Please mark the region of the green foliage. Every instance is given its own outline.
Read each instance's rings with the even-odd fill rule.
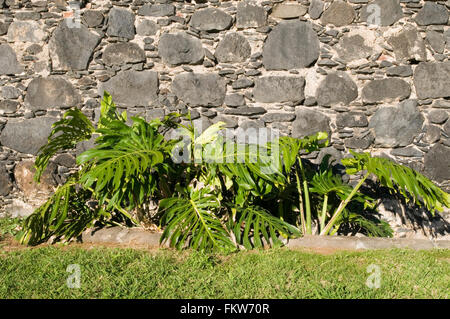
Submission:
[[[443,206],[450,207],[450,194],[446,193],[427,178],[413,169],[396,163],[388,159],[379,157],[373,157],[368,153],[359,153],[350,151],[354,158],[342,159],[343,166],[346,166],[348,174],[354,174],[364,170],[376,176],[381,184],[394,191],[399,192],[407,200],[411,198],[418,205],[422,203],[433,213],[436,211],[443,212]]]
[[[334,172],[328,155],[317,168],[301,156],[328,146],[328,133],[320,132],[304,138],[282,137],[265,145],[240,144],[226,139],[219,132],[226,127],[221,121],[199,133],[187,114],[187,123],[178,121],[179,114],[170,114],[162,120],[156,119],[149,122],[140,117],[133,117],[129,126],[126,113],[119,114],[111,97],[106,91],[101,104],[101,113],[97,128],[77,109],[69,110],[61,121],[55,123],[47,145],[41,148],[36,163],[38,179],[49,161],[57,152],[75,147],[78,142],[95,137],[95,146],[77,157],[78,171],[67,183],[59,187],[50,199],[25,220],[21,239],[23,243],[36,244],[51,238],[69,240],[77,238],[85,228],[107,224],[140,224],[147,218],[149,203],[157,203],[157,212],[152,218],[164,229],[160,239],[179,249],[186,247],[210,251],[231,251],[242,248],[247,249],[268,245],[281,246],[284,239],[315,233],[323,235],[361,232],[370,236],[393,236],[388,224],[375,218],[376,200],[359,190],[370,174],[376,176],[381,184],[418,203],[423,202],[428,209],[442,210],[443,206],[450,206],[449,195],[423,176],[411,169],[382,158],[372,157],[367,153],[352,153],[353,157],[341,160],[348,174],[365,173],[353,187]],[[164,133],[176,128],[180,134],[179,138],[169,140]],[[183,161],[175,160],[179,150],[183,150]]]
[[[78,108],[68,110],[64,115],[62,119],[56,122],[52,126],[52,130],[48,139],[48,143],[41,147],[37,154],[39,154],[35,161],[36,171],[35,180],[39,181],[42,174],[46,168],[49,161],[57,152],[64,150],[69,150],[75,147],[77,143],[87,140],[90,138],[95,129],[91,122]]]
[[[4,218],[0,218],[0,240],[2,237],[9,236],[15,236],[20,231],[22,222],[23,222],[22,218],[16,217],[17,218],[7,217],[2,217]]]

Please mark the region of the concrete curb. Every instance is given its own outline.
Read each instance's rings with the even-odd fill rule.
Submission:
[[[330,237],[314,236],[307,236],[289,240],[285,247],[292,249],[301,248],[355,250],[367,250],[397,248],[408,248],[418,250],[426,250],[435,248],[446,249],[450,249],[450,240],[409,239],[405,238],[382,238],[360,237],[328,236]],[[161,233],[150,232],[140,228],[130,228],[112,227],[98,230],[86,230],[82,235],[82,239],[83,243],[100,244],[137,245],[151,247],[169,247],[168,242],[160,246],[159,242]]]

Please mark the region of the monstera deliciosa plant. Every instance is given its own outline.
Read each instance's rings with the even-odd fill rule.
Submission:
[[[433,213],[450,206],[450,196],[417,171],[383,158],[373,157],[368,153],[351,152],[351,157],[341,160],[348,174],[361,177],[355,187],[343,181],[341,176],[333,171],[329,156],[325,156],[319,166],[315,166],[301,157],[328,145],[327,133],[321,132],[301,139],[284,136],[262,145],[240,144],[226,138],[220,133],[225,124],[219,122],[200,132],[193,124],[188,115],[170,114],[163,119],[146,120],[141,117],[131,117],[132,124],[128,126],[126,113],[118,113],[110,95],[105,92],[101,105],[101,115],[96,127],[78,108],[67,111],[62,119],[54,124],[47,144],[40,149],[35,164],[37,170],[35,178],[39,180],[51,158],[59,152],[72,149],[80,142],[95,138],[95,146],[77,157],[78,170],[62,185],[57,189],[52,197],[25,220],[20,239],[23,243],[34,245],[50,239],[67,241],[77,238],[86,228],[113,225],[130,226],[156,222],[163,231],[160,241],[168,241],[172,247],[228,251],[242,248],[247,249],[269,245],[280,246],[286,239],[310,234],[329,235],[353,229],[371,236],[392,236],[392,231],[387,223],[373,217],[378,201],[360,190],[369,176],[375,177],[380,184],[427,208]],[[178,132],[178,138],[168,138],[168,131]]]

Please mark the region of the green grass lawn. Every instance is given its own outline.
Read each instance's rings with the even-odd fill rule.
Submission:
[[[450,290],[450,250],[421,251],[403,250],[392,250],[357,252],[338,252],[328,255],[283,249],[243,252],[225,256],[203,254],[190,251],[180,252],[169,250],[139,250],[116,248],[102,248],[58,247],[54,246],[30,249],[23,249],[7,252],[0,247],[0,298],[448,298]],[[65,270],[69,264],[80,264],[81,276],[81,285],[79,289],[67,287],[66,280],[71,274]],[[371,264],[379,265],[381,272],[381,285],[378,289],[365,286],[368,276],[367,267]]]

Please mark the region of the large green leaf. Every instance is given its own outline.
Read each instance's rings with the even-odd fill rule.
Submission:
[[[445,192],[423,175],[416,171],[408,167],[398,164],[387,158],[373,157],[368,153],[358,153],[350,150],[353,158],[342,159],[342,163],[346,168],[348,174],[354,174],[361,171],[366,170],[370,173],[374,174],[382,185],[387,187],[392,190],[400,192],[407,200],[411,197],[419,206],[422,201],[428,210],[434,213],[435,210],[442,212],[444,207],[450,207],[450,194]]]
[[[162,214],[161,223],[165,228],[161,238],[161,242],[170,241],[170,246],[181,249],[188,245],[194,249],[210,251],[213,250],[221,250],[226,251],[233,250],[235,246],[231,240],[227,231],[223,225],[218,215],[220,208],[220,202],[217,197],[209,187],[197,189],[190,188],[185,192],[181,192],[178,197],[168,198],[161,200],[159,209]]]
[[[38,152],[38,155],[35,161],[36,173],[35,178],[38,182],[41,176],[45,170],[50,159],[53,156],[58,152],[64,150],[73,149],[78,143],[89,139],[94,131],[94,127],[90,120],[78,109],[74,108],[65,112],[62,119],[56,122],[52,126],[52,130],[48,138],[48,143],[41,147]]]
[[[295,227],[274,216],[264,208],[253,205],[254,206],[239,207],[233,208],[233,218],[230,222],[237,243],[244,246],[247,249],[251,249],[254,247],[260,248],[265,245],[276,246],[280,246],[283,244],[279,237],[280,235],[289,236],[300,236],[301,234],[299,230]]]

